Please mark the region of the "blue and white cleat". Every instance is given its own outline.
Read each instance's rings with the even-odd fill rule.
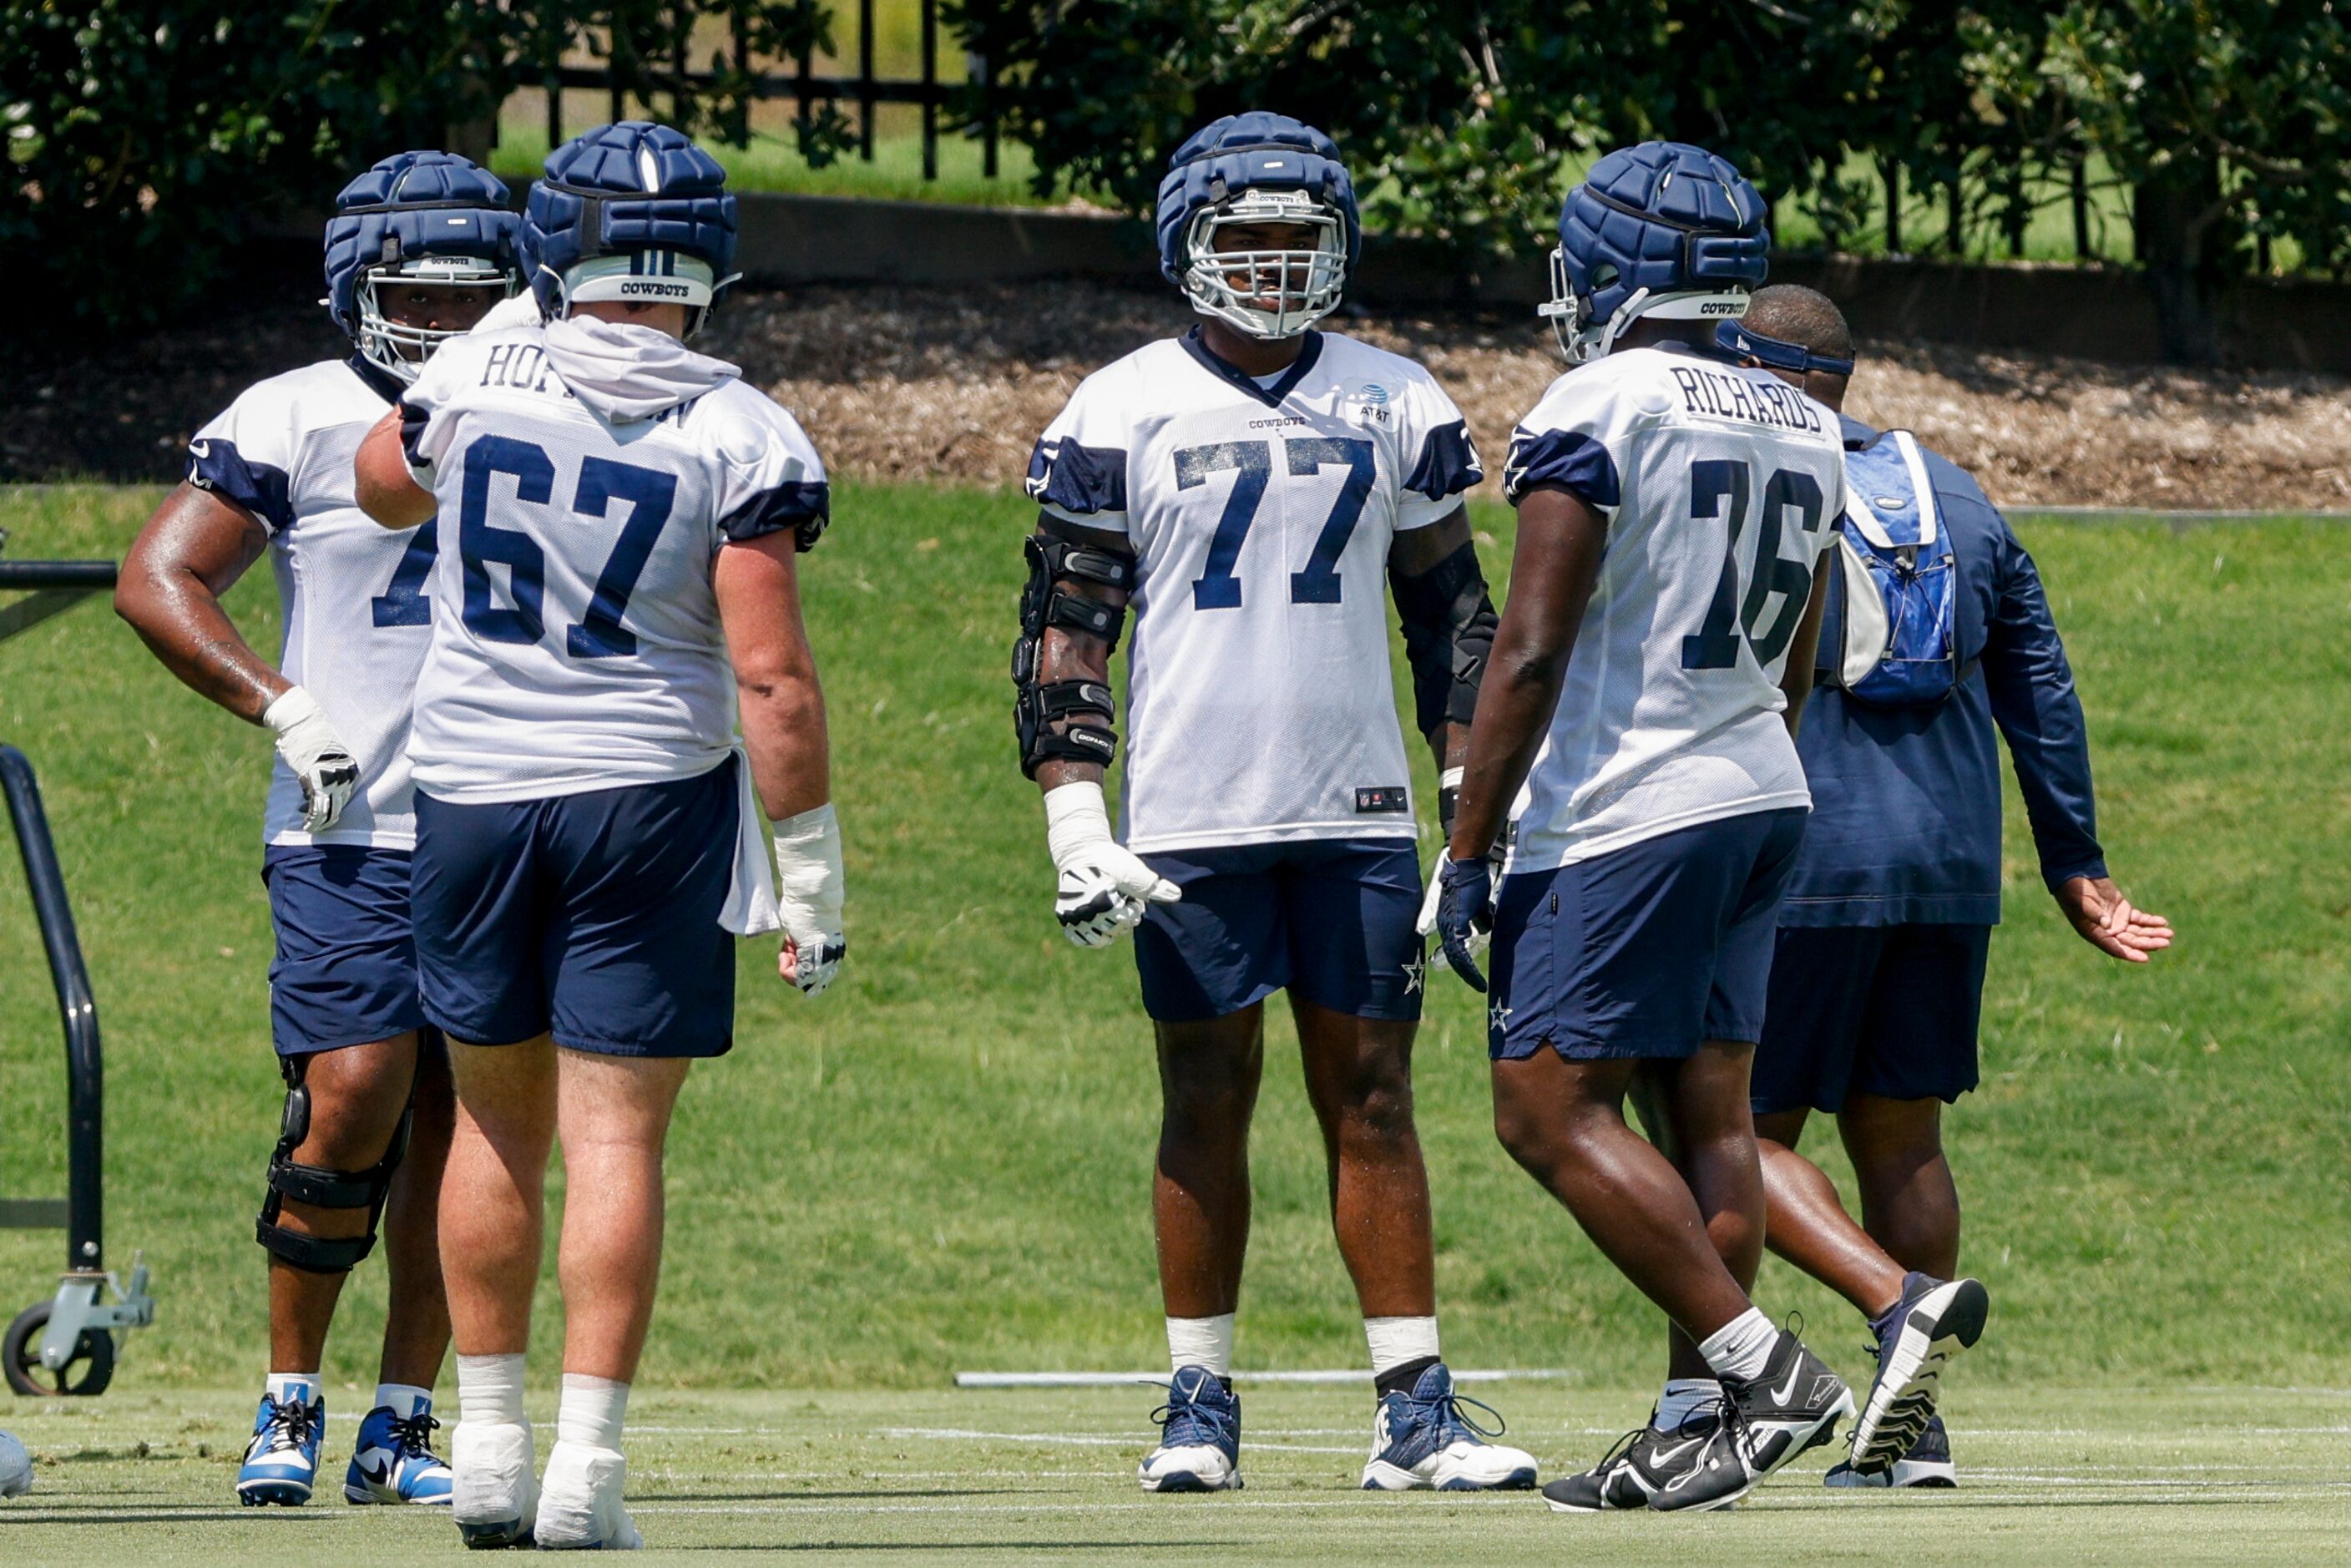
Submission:
[[[298,1506],[308,1502],[312,1495],[325,1422],[324,1400],[314,1384],[289,1384],[284,1403],[266,1393],[258,1406],[255,1428],[235,1485],[239,1502],[247,1506]]]
[[[362,1420],[344,1485],[346,1501],[357,1505],[412,1503],[427,1506],[448,1506],[454,1479],[446,1463],[432,1451],[431,1433],[441,1425],[432,1416],[430,1400],[401,1395],[402,1404],[414,1406],[405,1410],[396,1406],[377,1406]]]
[[[1943,1419],[1939,1414],[1933,1417],[1907,1452],[1888,1469],[1865,1473],[1855,1469],[1848,1459],[1834,1466],[1824,1476],[1824,1485],[1834,1488],[1950,1489],[1958,1486],[1957,1475]]]
[[[1237,1465],[1241,1416],[1237,1397],[1214,1373],[1197,1365],[1178,1369],[1170,1383],[1168,1401],[1152,1417],[1162,1426],[1162,1441],[1143,1460],[1138,1478],[1143,1490],[1156,1492],[1199,1492],[1238,1489],[1244,1484]]]
[[[1392,1491],[1430,1489],[1451,1491],[1532,1489],[1537,1481],[1537,1464],[1531,1454],[1485,1440],[1501,1435],[1500,1416],[1490,1406],[1458,1396],[1449,1370],[1440,1362],[1423,1371],[1411,1392],[1393,1392],[1381,1399],[1377,1407],[1372,1456],[1362,1476],[1362,1489]],[[1467,1402],[1494,1416],[1498,1424],[1490,1431],[1476,1425],[1461,1407]]]
[[[1946,1282],[1915,1271],[1906,1278],[1903,1299],[1878,1326],[1878,1370],[1855,1426],[1849,1458],[1852,1469],[1866,1477],[1888,1470],[1916,1445],[1935,1416],[1940,1376],[1949,1362],[1980,1341],[1988,1316],[1989,1300],[1984,1285],[1970,1278]]]

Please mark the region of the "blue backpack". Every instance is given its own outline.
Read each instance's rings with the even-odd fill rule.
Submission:
[[[1953,557],[1919,448],[1912,433],[1896,429],[1865,449],[1846,453],[1847,508],[1839,543],[1844,608],[1830,681],[1866,705],[1896,708],[1931,706],[1950,695],[1959,678],[1956,629],[1958,579]]]

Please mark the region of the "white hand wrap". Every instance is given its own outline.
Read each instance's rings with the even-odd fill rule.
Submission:
[[[1102,947],[1141,921],[1147,904],[1179,902],[1181,892],[1113,839],[1101,785],[1080,781],[1061,785],[1044,795],[1049,831],[1049,848],[1057,872],[1056,915],[1071,940],[1082,947]]]
[[[830,802],[773,826],[778,915],[796,952],[793,981],[808,997],[816,997],[831,983],[845,956],[846,944],[842,915],[845,884],[840,831],[834,806]]]
[[[279,695],[264,711],[263,721],[277,737],[276,749],[298,779],[303,793],[304,831],[314,833],[331,829],[340,819],[359,783],[359,766],[314,698],[298,685]]]

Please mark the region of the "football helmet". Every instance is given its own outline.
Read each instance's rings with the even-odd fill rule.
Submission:
[[[386,317],[378,292],[386,284],[440,288],[496,287],[510,297],[521,283],[516,242],[520,218],[507,207],[508,189],[491,173],[462,156],[434,151],[411,151],[381,160],[342,189],[325,233],[326,308],[365,360],[402,382],[412,382],[437,345],[465,329],[414,327]]]
[[[551,152],[527,200],[521,244],[528,277],[545,318],[562,317],[574,303],[613,299],[680,303],[687,308],[689,338],[706,322],[719,293],[730,284],[738,228],[737,199],[725,189],[726,174],[715,159],[675,129],[648,121],[624,120],[589,131]]]
[[[1336,308],[1361,246],[1360,215],[1351,180],[1330,137],[1289,117],[1262,110],[1218,119],[1186,140],[1174,155],[1158,191],[1155,223],[1163,272],[1201,310],[1259,340],[1279,340],[1297,335]],[[1231,227],[1272,224],[1298,225],[1312,235],[1305,248],[1228,248],[1222,236]]]
[[[1767,207],[1759,193],[1729,162],[1691,144],[1658,141],[1615,151],[1602,158],[1565,199],[1560,222],[1560,243],[1551,255],[1552,298],[1537,312],[1552,321],[1567,357],[1576,363],[1605,356],[1632,321],[1645,315],[1674,319],[1735,320],[1744,314],[1748,294],[1767,278],[1770,241]]]

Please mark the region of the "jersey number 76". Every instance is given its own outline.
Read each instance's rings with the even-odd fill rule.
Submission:
[[[1710,459],[1691,464],[1691,518],[1715,521],[1728,505],[1728,536],[1719,579],[1699,632],[1683,639],[1681,666],[1691,671],[1734,667],[1743,637],[1760,664],[1768,669],[1785,649],[1802,616],[1812,588],[1812,572],[1802,561],[1784,559],[1778,554],[1786,510],[1796,509],[1802,532],[1816,532],[1821,525],[1824,500],[1818,482],[1808,473],[1777,469],[1764,485],[1751,579],[1743,585],[1740,580],[1737,545],[1746,526],[1753,486],[1753,469],[1744,461]],[[1766,607],[1777,597],[1782,607],[1761,636],[1757,635]]]

